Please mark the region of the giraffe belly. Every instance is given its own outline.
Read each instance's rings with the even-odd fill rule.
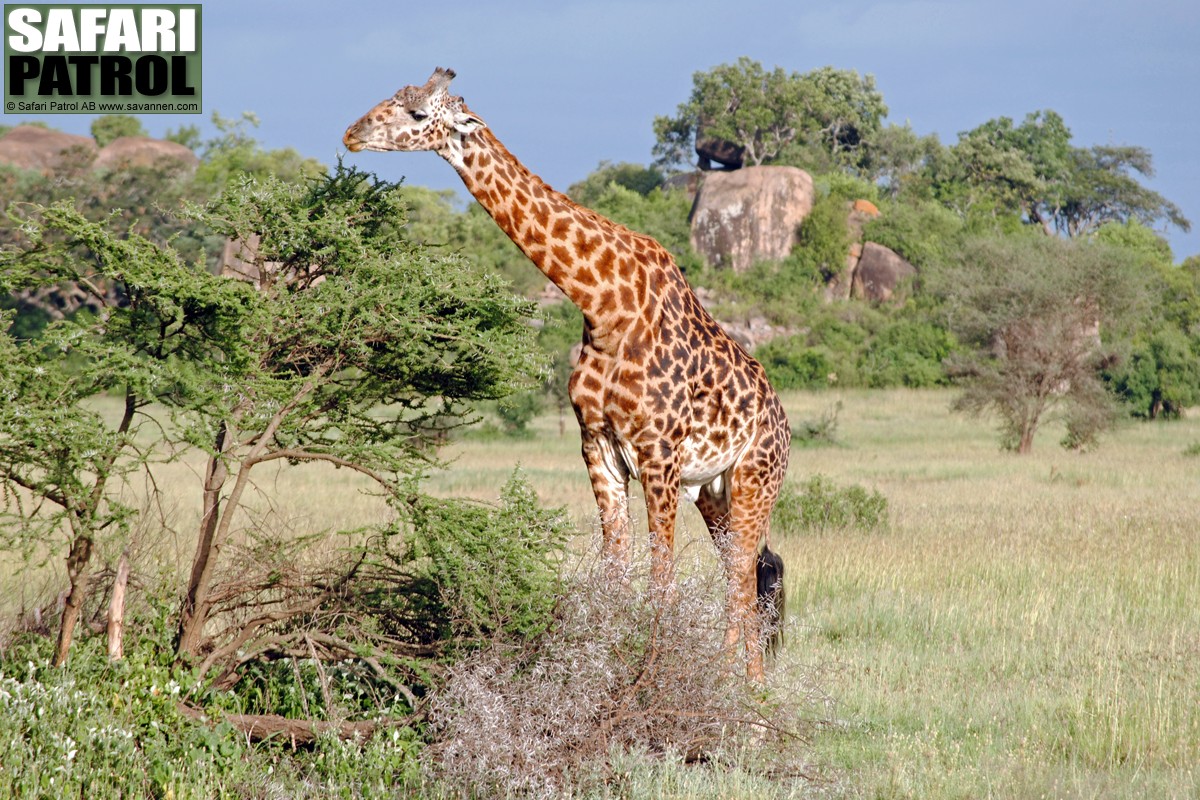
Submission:
[[[708,486],[713,494],[720,495],[726,490],[725,474],[736,464],[750,444],[751,437],[747,436],[736,438],[732,447],[718,449],[699,435],[688,437],[679,447],[681,457],[680,492],[691,502],[695,502],[701,489]],[[601,439],[601,452],[606,471],[615,476],[625,473],[634,480],[641,480],[641,471],[636,452],[630,441],[615,431]]]
[[[746,437],[741,441],[735,441],[733,447],[718,449],[701,437],[694,436],[689,438],[682,444],[681,492],[692,502],[696,502],[700,489],[708,486],[714,495],[721,495],[727,489],[725,475],[739,460],[749,445],[751,437]]]

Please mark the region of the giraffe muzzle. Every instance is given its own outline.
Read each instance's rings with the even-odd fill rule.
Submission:
[[[356,124],[347,129],[343,137],[343,144],[352,152],[358,152],[366,149],[366,143],[360,139],[357,132],[358,124]]]

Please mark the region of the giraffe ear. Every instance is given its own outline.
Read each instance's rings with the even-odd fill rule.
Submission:
[[[464,110],[455,113],[453,117],[453,125],[458,132],[464,135],[487,127],[485,122],[475,114]]]

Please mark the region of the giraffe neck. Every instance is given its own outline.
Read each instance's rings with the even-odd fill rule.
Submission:
[[[666,275],[648,275],[648,266],[661,264],[660,255],[671,260],[658,244],[577,204],[530,172],[487,128],[463,137],[461,151],[442,154],[456,169],[470,192],[521,251],[582,311],[591,339],[600,341],[630,326],[646,309],[649,288]]]

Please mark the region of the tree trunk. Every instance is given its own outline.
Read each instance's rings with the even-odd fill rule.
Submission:
[[[1036,429],[1036,425],[1027,425],[1022,429],[1017,450],[1018,454],[1027,454],[1031,452]]]
[[[70,588],[61,619],[59,636],[53,661],[55,667],[61,666],[66,662],[74,631],[86,599],[90,574],[90,561],[94,544],[94,533],[96,529],[96,514],[104,499],[104,492],[110,472],[116,462],[117,456],[116,451],[108,457],[96,476],[95,483],[88,499],[88,504],[83,511],[75,510],[71,511],[71,526],[75,537],[67,558],[67,569]],[[118,437],[124,437],[129,431],[138,406],[137,398],[130,387],[126,387],[124,413],[116,432]]]
[[[187,592],[181,611],[179,630],[176,645],[176,658],[196,654],[209,611],[208,596],[212,573],[220,543],[216,541],[221,515],[221,491],[229,474],[223,459],[224,453],[234,438],[223,423],[216,440],[217,452],[210,457],[203,493],[203,514],[199,541],[197,545]]]
[[[79,534],[74,539],[67,561],[70,590],[65,603],[60,623],[60,629],[52,666],[59,667],[66,662],[73,636],[87,593],[90,574],[90,561],[93,545],[91,535]]]
[[[232,487],[222,504],[221,493],[230,474],[225,460],[238,446],[235,422],[241,415],[235,410],[233,419],[222,421],[216,437],[214,454],[210,456],[204,487],[200,537],[195,554],[187,593],[181,610],[179,631],[176,646],[176,660],[195,657],[203,640],[203,631],[211,610],[212,581],[220,550],[228,533],[232,515],[240,506],[242,494],[249,484],[249,474],[253,465],[260,462],[279,427],[299,402],[314,390],[318,383],[332,367],[335,359],[330,359],[313,367],[306,382],[298,389],[291,399],[280,407],[262,432],[253,438],[257,441],[240,459]]]
[[[116,573],[109,608],[107,624],[108,652],[110,660],[116,661],[123,659],[123,636],[126,592],[130,571],[128,551],[121,554]]]

